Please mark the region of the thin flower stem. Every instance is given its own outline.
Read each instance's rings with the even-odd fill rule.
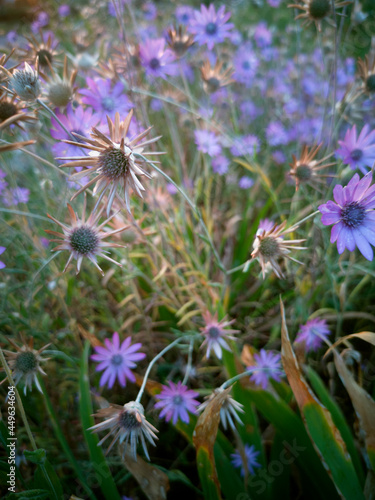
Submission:
[[[0,346],[0,359],[7,376],[8,381],[10,385],[14,387],[14,389],[18,405],[19,410],[28,436],[32,447],[35,452],[37,450],[37,446],[28,423],[25,411],[23,405],[22,401],[8,365],[4,356],[4,355],[2,350]]]
[[[320,211],[318,210],[316,211],[302,219],[303,220],[299,221],[290,227],[289,230],[293,230],[297,228],[306,221],[311,218],[320,213]]]
[[[191,372],[192,366],[192,358],[194,343],[194,339],[192,338],[191,337],[190,342],[188,354],[188,360],[184,377],[182,383],[182,385],[185,385],[188,380],[189,376]]]
[[[231,269],[227,271],[228,276],[229,275],[241,270],[244,270],[244,272],[247,272],[250,267],[255,261],[255,259],[250,259],[252,260],[248,261],[241,265]],[[246,269],[246,270],[244,269],[245,267]]]
[[[33,218],[38,219],[49,222],[51,221],[46,217],[36,214],[26,212],[15,210],[10,209],[0,208],[0,212],[9,213],[14,215],[18,215]]]
[[[255,367],[251,369],[241,373],[235,376],[223,383],[220,387],[220,388],[225,389],[237,381],[246,376],[248,376],[252,374],[256,369]]]
[[[170,183],[174,185],[175,187],[184,198],[197,216],[200,222],[205,233],[205,236],[211,248],[219,267],[223,273],[227,274],[227,272],[215,248],[207,227],[204,222],[200,212],[194,203],[182,189],[164,172],[151,161],[142,155],[143,154],[136,153],[136,156],[140,158],[147,163],[170,182]]]
[[[170,344],[167,346],[158,354],[152,359],[148,367],[144,376],[142,384],[135,401],[136,403],[140,403],[147,381],[149,375],[152,368],[158,359],[159,359],[167,352],[173,347],[183,340],[189,338],[191,341],[192,337],[191,335],[185,335],[181,337],[180,337],[175,340]]]

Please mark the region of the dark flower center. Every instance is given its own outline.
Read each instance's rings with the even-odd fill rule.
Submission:
[[[279,245],[277,241],[272,237],[268,237],[268,236],[262,239],[261,240],[259,246],[260,253],[265,257],[274,257],[279,254]]]
[[[371,92],[375,92],[375,74],[373,74],[368,77],[366,81],[366,86],[367,90]]]
[[[110,112],[115,108],[115,103],[113,98],[109,97],[105,97],[102,101],[102,105],[104,110]]]
[[[123,360],[123,358],[121,354],[116,354],[111,357],[111,364],[115,366],[120,366],[122,364]]]
[[[17,355],[15,366],[16,370],[26,373],[33,371],[37,368],[38,363],[36,357],[33,352],[28,351],[30,352],[22,352]]]
[[[312,18],[316,20],[318,20],[322,19],[326,16],[327,16],[330,11],[331,8],[330,4],[330,0],[311,0],[310,4],[309,5],[309,13]]]
[[[219,79],[215,77],[210,77],[206,82],[208,91],[211,92],[216,92],[220,87],[220,81]]]
[[[304,164],[300,165],[296,168],[296,170],[295,175],[299,181],[307,181],[311,178],[312,174],[312,170],[308,165]]]
[[[365,218],[365,209],[359,202],[353,202],[348,204],[341,209],[341,219],[345,225],[351,228],[355,228],[361,225]]]
[[[47,62],[52,63],[53,57],[51,53],[47,50],[45,49],[41,49],[37,52],[37,56],[39,56],[39,63],[43,66],[47,66],[48,64],[49,63]]]
[[[359,161],[362,157],[363,155],[363,151],[360,149],[355,149],[350,153],[350,157],[355,161]]]
[[[206,26],[205,30],[206,34],[211,35],[213,35],[217,33],[217,25],[215,23],[211,22],[209,22]]]
[[[81,131],[83,130],[75,129],[71,131],[71,133],[80,134],[78,135],[85,136],[85,134]],[[75,142],[82,143],[86,143],[83,140],[75,136],[74,135],[75,139]]]
[[[249,70],[250,69],[250,65],[249,61],[244,61],[242,64],[242,68],[245,70]]]
[[[101,171],[108,179],[112,181],[124,176],[128,174],[129,168],[129,161],[127,155],[120,149],[112,147],[109,147],[99,154],[99,166],[101,167]]]
[[[142,426],[142,422],[141,419],[138,420],[135,413],[133,413],[129,412],[125,410],[119,415],[119,419],[118,422],[119,426],[130,431],[140,428]]]
[[[211,338],[214,339],[218,338],[220,335],[220,329],[217,327],[213,326],[209,328],[208,333]]]
[[[160,66],[160,62],[158,58],[155,57],[151,59],[149,63],[150,68],[154,70],[158,69]]]
[[[70,244],[73,250],[82,255],[86,255],[93,252],[97,249],[98,241],[98,236],[91,228],[86,226],[85,226],[74,229],[74,230],[70,237]]]
[[[16,115],[18,110],[16,105],[14,103],[7,101],[4,101],[0,102],[0,121],[3,121],[15,115]]]
[[[181,405],[183,403],[183,399],[181,395],[177,395],[173,396],[173,404],[177,406]]]

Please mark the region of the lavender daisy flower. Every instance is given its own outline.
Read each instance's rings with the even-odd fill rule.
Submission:
[[[101,377],[100,386],[108,385],[108,388],[112,388],[117,378],[122,387],[125,387],[127,379],[135,383],[136,379],[130,368],[136,368],[136,362],[145,358],[146,354],[137,352],[142,346],[141,342],[131,345],[131,337],[127,337],[121,344],[118,333],[114,332],[111,342],[108,338],[104,341],[106,347],[98,346],[94,348],[97,354],[92,355],[91,359],[99,363],[95,371],[104,371]]]
[[[171,50],[165,47],[166,42],[164,38],[157,39],[147,39],[140,47],[139,52],[141,64],[145,69],[147,76],[152,77],[159,77],[164,78],[168,75],[176,75],[178,71],[178,67],[174,64],[175,56]]]
[[[307,321],[305,325],[301,325],[295,341],[297,343],[304,343],[305,345],[306,352],[315,351],[320,348],[324,341],[323,339],[327,339],[328,335],[331,333],[328,327],[327,322],[323,319],[313,319],[308,321]]]
[[[287,133],[282,123],[276,121],[272,121],[274,122],[270,122],[266,130],[266,135],[268,143],[269,141],[270,146],[274,146],[285,145],[289,142],[289,138]]]
[[[212,163],[211,161],[213,171],[219,175],[223,175],[228,172],[229,168],[230,162],[225,156],[221,155],[219,155],[212,159]]]
[[[205,130],[196,130],[194,133],[195,137],[195,141],[198,150],[202,152],[207,154],[212,157],[216,156],[220,154],[222,149],[218,138],[215,133]]]
[[[194,16],[194,10],[192,7],[188,6],[178,6],[176,9],[175,13],[176,19],[178,23],[184,25],[188,25],[191,21]]]
[[[344,141],[338,141],[341,147],[335,153],[342,159],[344,164],[348,164],[354,170],[358,167],[364,175],[368,172],[368,167],[372,167],[375,161],[375,130],[369,131],[369,125],[365,124],[357,139],[357,131],[355,125],[345,133]]]
[[[94,115],[91,109],[84,110],[84,109],[81,105],[74,109],[69,103],[66,110],[66,114],[57,113],[57,116],[61,122],[69,132],[73,133],[73,132],[85,137],[89,136],[90,128],[97,126],[100,117]],[[80,155],[81,151],[79,147],[59,141],[72,139],[65,131],[64,131],[56,120],[52,118],[51,122],[54,128],[50,129],[51,136],[60,142],[53,145],[52,149],[55,156],[68,156],[68,157]],[[83,167],[78,167],[77,172],[81,171]]]
[[[186,423],[190,422],[188,412],[195,414],[196,412],[196,407],[199,406],[199,402],[194,398],[199,395],[196,391],[190,390],[179,381],[176,385],[170,381],[168,381],[169,387],[163,386],[162,392],[155,397],[160,400],[155,404],[155,408],[163,408],[159,416],[160,418],[165,417],[165,420],[168,422],[172,419],[174,426],[179,418]]]
[[[265,22],[261,22],[256,26],[254,34],[254,38],[258,47],[262,48],[267,47],[272,44],[272,35],[271,31],[267,28],[267,26]]]
[[[106,115],[109,115],[111,119],[114,119],[114,115],[116,111],[120,113],[120,115],[127,114],[132,107],[132,103],[124,93],[124,87],[122,82],[117,82],[112,88],[112,81],[109,79],[96,79],[94,80],[88,77],[86,81],[87,88],[80,90],[80,94],[83,94],[82,102],[92,107],[99,117],[101,121],[105,119]]]
[[[194,17],[191,21],[189,27],[192,33],[195,34],[195,39],[198,44],[201,45],[207,44],[208,50],[212,50],[216,44],[221,43],[227,38],[231,38],[229,31],[235,26],[231,23],[226,23],[231,16],[230,12],[225,13],[225,6],[221,6],[216,13],[213,3],[208,8],[204,5],[201,5],[201,11],[195,10],[194,13]]]
[[[16,206],[20,203],[27,203],[29,199],[30,190],[28,188],[16,187],[16,188],[9,189],[11,190],[5,192],[2,198],[4,205],[9,207],[10,206]]]
[[[254,370],[250,377],[250,379],[257,385],[261,386],[264,390],[268,388],[269,378],[280,382],[282,373],[281,364],[281,355],[278,353],[273,353],[262,348],[259,353],[254,355],[254,359],[256,364],[247,368],[247,370]]]
[[[208,312],[204,312],[203,317],[206,325],[201,330],[202,334],[206,337],[200,348],[207,346],[206,357],[209,358],[212,349],[220,360],[222,356],[222,349],[229,351],[231,350],[225,339],[236,340],[232,335],[238,333],[238,330],[226,329],[226,327],[231,325],[235,320],[227,321],[223,320],[219,322],[217,312],[213,316]]]
[[[255,473],[254,469],[262,466],[258,463],[257,458],[260,452],[255,450],[255,446],[253,445],[250,446],[246,444],[244,446],[244,453],[246,457],[246,465],[247,469],[250,474],[254,475]],[[245,475],[245,470],[243,461],[243,457],[237,449],[236,452],[231,455],[232,460],[232,464],[237,468],[241,467],[241,476],[244,477]]]
[[[257,57],[254,53],[251,44],[245,44],[238,50],[234,58],[234,68],[235,70],[233,76],[234,80],[245,85],[245,86],[249,88],[254,84],[253,80],[258,66],[258,61]]]
[[[254,182],[251,178],[247,176],[244,176],[239,180],[238,185],[241,189],[248,189],[253,186]]]
[[[369,261],[373,261],[373,251],[371,245],[375,246],[375,199],[375,185],[370,186],[372,179],[372,173],[370,172],[360,180],[359,175],[355,174],[346,187],[337,184],[332,192],[336,203],[330,200],[326,203],[318,207],[323,216],[321,220],[324,225],[334,224],[332,229],[330,241],[333,243],[337,241],[337,249],[339,254],[342,254],[346,247],[350,251],[354,251],[357,246],[364,257]]]
[[[6,247],[1,246],[0,249],[0,255],[2,255],[6,249]],[[2,269],[6,267],[6,264],[4,262],[0,261],[0,269]]]

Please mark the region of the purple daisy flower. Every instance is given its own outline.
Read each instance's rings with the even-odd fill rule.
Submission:
[[[301,325],[299,331],[295,340],[296,343],[304,343],[305,345],[306,352],[315,351],[320,348],[324,341],[323,338],[327,339],[328,335],[331,333],[325,320],[315,319],[307,321],[305,325]]]
[[[68,131],[77,133],[88,138],[91,128],[97,126],[100,117],[94,115],[91,109],[84,110],[83,107],[79,106],[75,109],[72,108],[71,104],[68,104],[65,115],[57,113],[59,119]],[[82,152],[78,147],[61,142],[63,140],[71,140],[71,138],[60,126],[56,120],[52,119],[51,121],[54,128],[50,129],[51,136],[60,142],[53,145],[52,149],[55,155],[63,157],[81,156]]]
[[[235,320],[227,321],[224,319],[218,322],[218,313],[211,315],[208,311],[202,314],[206,325],[201,329],[201,333],[206,337],[200,348],[207,346],[206,357],[209,358],[212,349],[220,360],[222,356],[222,349],[229,351],[231,350],[226,340],[237,340],[232,336],[239,331],[226,328],[231,325]]]
[[[268,388],[269,379],[273,379],[277,381],[277,382],[281,380],[282,371],[281,366],[281,355],[278,353],[273,353],[262,348],[259,353],[254,355],[254,359],[256,364],[247,368],[247,370],[254,370],[250,377],[250,379],[257,385],[261,386],[264,390]]]
[[[234,60],[234,68],[235,70],[233,76],[234,80],[245,85],[246,87],[250,88],[254,84],[253,80],[258,66],[258,58],[254,53],[251,44],[248,43],[242,46],[236,53]]]
[[[221,6],[216,13],[214,4],[210,4],[208,8],[204,5],[201,5],[200,11],[196,10],[194,12],[194,17],[191,21],[189,27],[191,32],[195,35],[195,39],[198,44],[201,45],[207,44],[207,49],[212,50],[215,44],[222,43],[226,38],[230,38],[230,34],[229,31],[235,26],[231,23],[226,23],[231,16],[230,12],[225,13],[225,6]]]
[[[222,148],[219,142],[219,138],[213,132],[205,130],[196,130],[194,133],[195,137],[195,141],[198,150],[202,152],[207,154],[212,157],[216,156],[220,154]]]
[[[260,452],[255,450],[255,445],[248,446],[250,445],[246,444],[245,443],[244,448],[247,464],[246,462],[247,469],[250,474],[254,475],[255,473],[254,468],[260,468],[261,464],[258,463],[257,458]],[[237,468],[241,467],[241,476],[244,477],[245,473],[244,465],[242,456],[237,449],[236,452],[231,455],[232,464]]]
[[[258,47],[262,48],[267,47],[272,44],[272,35],[271,31],[267,28],[267,26],[265,22],[261,22],[256,26],[254,34],[254,38]]]
[[[99,117],[101,121],[105,119],[107,114],[114,121],[115,112],[119,112],[120,116],[125,115],[129,112],[133,105],[126,95],[124,93],[124,88],[123,83],[117,82],[112,88],[112,81],[109,79],[92,79],[88,77],[86,81],[87,88],[80,90],[80,94],[83,94],[82,102],[92,107]]]
[[[165,49],[165,38],[160,38],[158,39],[147,39],[140,47],[139,52],[141,64],[145,69],[147,75],[151,77],[159,77],[164,78],[168,75],[176,75],[178,71],[178,67],[174,64],[175,56],[169,48]]]
[[[165,420],[168,422],[172,419],[174,426],[179,418],[186,423],[190,422],[188,412],[195,414],[196,412],[196,407],[199,406],[199,402],[194,398],[199,395],[196,391],[190,390],[184,385],[180,381],[176,384],[170,381],[168,381],[169,386],[163,386],[162,392],[155,397],[160,400],[155,404],[155,408],[162,408],[159,418],[165,417]]]
[[[375,130],[369,131],[369,125],[366,124],[357,138],[357,131],[355,125],[345,133],[344,141],[338,141],[341,147],[335,153],[342,159],[344,164],[348,164],[354,170],[358,167],[364,175],[368,172],[368,167],[372,167],[375,161]]]
[[[2,255],[6,249],[6,247],[0,246],[0,255]],[[6,267],[6,264],[4,262],[0,261],[0,269],[2,269]]]
[[[63,4],[58,7],[58,13],[60,17],[66,17],[70,15],[70,6],[66,4]]]
[[[20,203],[27,203],[29,199],[30,191],[28,188],[17,187],[11,189],[3,194],[3,202],[5,206],[16,206]]]
[[[223,175],[228,172],[230,163],[229,159],[222,155],[219,155],[212,159],[212,163],[211,161],[213,171],[219,175]]]
[[[251,178],[247,176],[242,176],[244,177],[241,177],[238,183],[238,186],[242,189],[248,189],[253,186],[254,182]]]
[[[329,225],[334,224],[332,229],[330,241],[333,243],[337,241],[337,249],[339,254],[342,254],[346,247],[350,251],[354,251],[356,245],[364,257],[369,261],[373,261],[373,251],[370,244],[375,246],[375,201],[375,185],[370,186],[372,179],[372,173],[370,172],[360,180],[359,175],[355,174],[346,187],[337,184],[332,192],[336,203],[330,200],[325,204],[318,207],[323,216],[321,220],[324,225]]]
[[[192,7],[188,6],[179,6],[178,8],[177,6],[175,13],[176,19],[178,23],[184,25],[188,25],[193,17],[194,17],[194,10]]]
[[[269,141],[270,146],[274,146],[285,145],[289,142],[289,138],[287,133],[282,123],[277,121],[272,121],[274,122],[270,122],[266,130],[266,135],[268,143]]]
[[[92,355],[91,359],[99,363],[95,371],[104,371],[100,380],[100,387],[107,384],[108,388],[112,388],[117,378],[122,387],[125,387],[127,379],[135,383],[136,379],[130,368],[136,368],[136,362],[145,358],[146,354],[137,352],[142,346],[141,342],[131,345],[131,337],[127,337],[121,344],[118,333],[114,332],[111,342],[108,338],[104,341],[106,347],[98,346],[94,348],[97,354]]]

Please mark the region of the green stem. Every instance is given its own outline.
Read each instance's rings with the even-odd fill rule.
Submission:
[[[209,244],[221,271],[226,274],[227,272],[215,248],[207,227],[204,222],[200,212],[194,203],[182,189],[164,172],[151,161],[142,155],[143,154],[136,153],[136,156],[140,158],[151,166],[155,170],[159,173],[171,183],[175,186],[175,187],[184,198],[197,216],[201,224],[204,231]]]
[[[58,423],[56,414],[53,407],[49,397],[42,377],[38,377],[39,383],[42,390],[46,407],[48,413],[56,436],[72,467],[80,481],[83,487],[92,500],[96,498],[92,491],[88,486],[85,481],[85,479],[73,454]]]
[[[303,220],[299,221],[290,227],[289,230],[292,229],[294,229],[293,230],[297,228],[306,221],[311,218],[320,213],[320,211],[318,210],[316,211],[302,219]]]

